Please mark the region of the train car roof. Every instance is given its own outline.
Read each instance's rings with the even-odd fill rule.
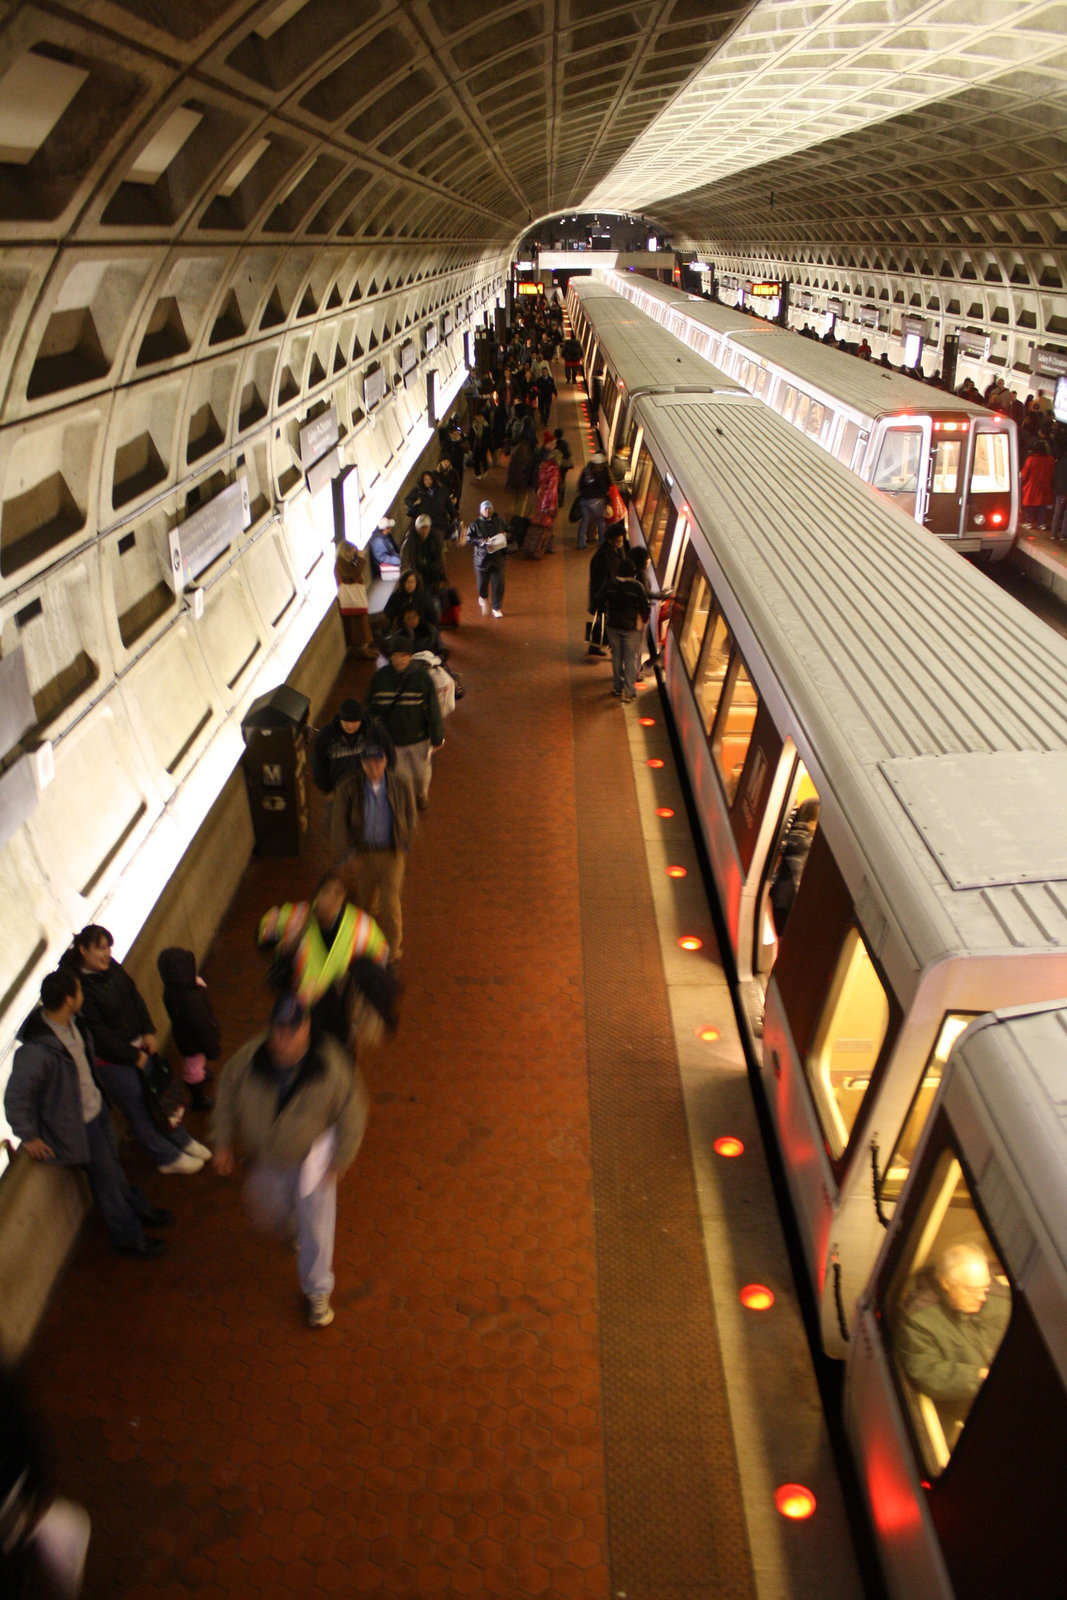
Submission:
[[[579,300],[593,300],[586,309],[595,328],[597,340],[615,374],[620,377],[630,394],[637,390],[681,390],[699,392],[725,391],[745,395],[744,387],[661,329],[657,323],[624,297],[605,285],[597,284],[591,295],[583,282],[578,294]]]
[[[1067,1290],[1067,1004],[1021,1014],[993,1013],[971,1029],[959,1040],[945,1075],[944,1104],[960,1135],[963,1151],[998,1245],[1016,1281],[1056,1294],[1055,1307],[1043,1304],[1042,1328],[1063,1373],[1067,1373],[1067,1319],[1063,1314]],[[975,1133],[974,1100],[978,1100],[991,1153],[987,1155]]]
[[[702,325],[730,335],[730,345],[745,349],[752,357],[773,364],[870,417],[916,410],[945,409],[991,420],[996,416],[986,408],[932,387],[906,375],[803,337],[797,333],[691,296],[667,285],[644,280],[640,286]],[[605,287],[612,288],[611,278],[606,278]]]
[[[675,499],[689,506],[775,675],[851,829],[921,966],[953,953],[1058,950],[1067,947],[1067,831],[1062,818],[1067,779],[1067,642],[771,411],[722,397],[648,397],[639,400],[641,421],[676,479]]]
[[[623,273],[613,269],[600,268],[598,274],[601,285],[613,292],[619,292],[615,287],[616,283],[623,284],[632,279],[636,286],[663,302],[698,317],[705,325],[723,334],[749,330],[754,322],[752,317],[718,302],[710,301],[637,273]]]

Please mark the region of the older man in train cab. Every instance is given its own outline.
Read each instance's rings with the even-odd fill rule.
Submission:
[[[915,1388],[936,1402],[946,1437],[962,1425],[1005,1333],[1010,1315],[1010,1296],[993,1280],[986,1254],[978,1245],[962,1242],[946,1248],[937,1259],[927,1282],[918,1285],[902,1316],[895,1344],[904,1369]]]

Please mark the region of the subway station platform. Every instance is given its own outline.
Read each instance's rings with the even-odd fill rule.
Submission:
[[[449,549],[450,578],[463,593],[463,625],[445,636],[468,692],[449,721],[405,884],[405,1001],[399,1033],[361,1059],[373,1100],[365,1146],[340,1189],[333,1326],[313,1332],[304,1325],[293,1255],[249,1226],[237,1177],[160,1178],[127,1143],[126,1167],[154,1201],[177,1211],[168,1256],[151,1264],[117,1259],[91,1217],[36,1339],[26,1374],[55,1439],[61,1490],[87,1505],[94,1523],[85,1593],[93,1600],[242,1596],[586,1596],[617,1600],[850,1600],[861,1593],[777,1223],[739,1045],[653,675],[633,707],[611,698],[608,665],[585,654],[586,564],[561,509],[555,554],[538,563],[509,559],[503,620],[479,617],[469,550]],[[329,860],[318,796],[300,859],[252,861],[205,969],[229,1053],[263,1024],[270,1003],[253,929],[271,903],[308,894]],[[575,455],[566,504],[590,444],[580,394],[561,385],[560,409]],[[808,1523],[783,1523],[772,1496],[783,1480],[812,1486],[820,1509]],[[774,1286],[777,1307],[761,1322],[739,1306],[736,1289],[752,1279]],[[463,494],[468,517],[486,492],[509,515],[502,463]],[[361,692],[372,666],[348,663],[329,703]],[[711,1152],[719,1132],[741,1136],[747,1156],[726,1162]],[[683,933],[702,939],[698,953],[677,947]]]

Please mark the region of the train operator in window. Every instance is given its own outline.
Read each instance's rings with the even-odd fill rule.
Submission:
[[[959,1431],[984,1380],[1006,1330],[1010,1314],[1010,1298],[1006,1289],[992,1279],[987,1255],[978,1245],[962,1242],[947,1247],[936,1260],[930,1273],[920,1273],[904,1310],[897,1337],[898,1352],[904,1369],[915,1388],[935,1402],[949,1444]]]

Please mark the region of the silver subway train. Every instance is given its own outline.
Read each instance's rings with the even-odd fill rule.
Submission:
[[[660,590],[675,592],[668,623],[660,606],[661,670],[738,977],[740,1006],[779,1145],[826,1352],[841,1358],[870,1333],[867,1303],[884,1239],[917,1162],[952,1046],[974,1018],[995,1009],[1042,1006],[1067,999],[1067,841],[1060,802],[1067,776],[1067,644],[938,540],[749,394],[656,392],[643,385],[641,361],[609,351],[601,289],[571,284],[590,329],[604,316],[602,389],[627,394],[631,541],[646,543]],[[902,1435],[913,1425],[898,1379],[864,1389],[854,1349],[849,1369],[850,1426],[865,1470],[881,1458],[864,1454],[869,1402],[891,1412]],[[880,1542],[890,1540],[892,1517],[923,1521],[935,1553],[946,1532],[898,1474],[891,1508],[874,1513]],[[987,1593],[957,1582],[940,1554],[947,1577],[894,1585],[898,1596]],[[1055,1066],[1067,1084],[1067,1050],[1060,1045]],[[1060,1213],[1058,1244],[1067,1240],[1067,1217]]]
[[[597,277],[666,328],[676,338],[740,384],[959,552],[1000,560],[1008,551],[1017,532],[1019,508],[1017,431],[1013,420],[875,363],[860,360],[772,324],[631,273],[601,270]]]

